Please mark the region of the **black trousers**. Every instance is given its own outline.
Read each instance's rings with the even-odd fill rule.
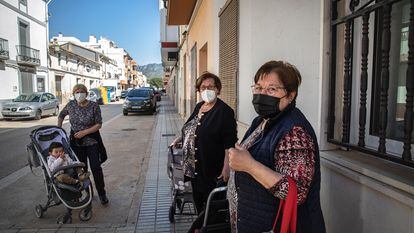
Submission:
[[[90,169],[91,169],[93,176],[95,184],[95,187],[97,191],[99,196],[104,195],[106,194],[105,187],[104,178],[102,169],[101,164],[99,160],[99,153],[98,146],[96,143],[95,145],[89,146],[73,146],[72,144],[72,148],[79,159],[82,162],[86,165],[85,170],[86,172],[88,169],[88,159],[89,161]]]
[[[191,180],[193,194],[193,198],[196,208],[198,214],[199,214],[204,210],[208,197],[210,193],[215,187],[212,183],[213,182],[202,182],[202,180],[196,178]]]

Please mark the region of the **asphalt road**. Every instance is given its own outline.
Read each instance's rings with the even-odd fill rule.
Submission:
[[[93,218],[86,222],[79,221],[78,210],[73,210],[73,223],[68,227],[96,227],[100,228],[130,226],[135,226],[137,219],[139,208],[138,208],[144,187],[146,171],[152,146],[155,123],[158,115],[142,114],[130,114],[126,116],[122,115],[121,103],[113,103],[101,107],[104,121],[101,133],[108,155],[108,159],[102,166],[105,179],[105,188],[110,201],[108,205],[102,207],[96,193],[92,201],[93,211]],[[3,177],[0,181],[0,233],[4,229],[12,229],[29,228],[34,232],[47,232],[39,229],[55,229],[60,226],[56,224],[56,218],[66,211],[63,205],[50,208],[45,212],[43,218],[36,218],[33,211],[35,206],[39,204],[45,205],[47,198],[45,191],[45,186],[40,168],[33,169],[33,174],[25,165],[27,160],[25,152],[25,146],[29,141],[28,133],[33,129],[42,125],[56,124],[56,117],[49,117],[38,121],[14,121],[10,122],[0,121],[0,134],[1,172]],[[65,123],[64,128],[69,128],[69,124]]]
[[[26,146],[30,141],[29,135],[31,131],[41,126],[48,125],[57,125],[57,117],[49,116],[51,117],[44,117],[40,120],[18,120],[8,121],[0,120],[0,179],[1,179],[18,170],[26,166],[27,164]],[[101,106],[101,109],[104,123],[122,113],[122,105],[119,101],[118,103],[113,103]],[[63,127],[66,131],[70,128],[70,124],[68,122],[68,117],[66,117]]]

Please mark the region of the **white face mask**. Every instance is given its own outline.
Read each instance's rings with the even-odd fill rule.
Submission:
[[[75,98],[77,102],[83,102],[86,98],[86,93],[75,93]]]
[[[216,92],[213,90],[205,90],[201,92],[201,97],[206,103],[210,103],[214,101],[216,98]]]

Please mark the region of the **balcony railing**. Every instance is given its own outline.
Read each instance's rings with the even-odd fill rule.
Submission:
[[[24,45],[16,45],[17,53],[17,63],[22,65],[35,66],[40,66],[40,54],[39,50],[34,49]]]
[[[9,55],[8,40],[6,40],[2,38],[0,38],[0,60],[7,60],[9,59]]]

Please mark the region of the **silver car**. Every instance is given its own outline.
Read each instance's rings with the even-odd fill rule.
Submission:
[[[1,112],[5,120],[17,119],[21,119],[32,118],[38,120],[43,116],[52,114],[56,116],[59,112],[59,103],[55,96],[51,93],[39,92],[28,94],[22,94],[8,103],[3,104],[2,110]]]

